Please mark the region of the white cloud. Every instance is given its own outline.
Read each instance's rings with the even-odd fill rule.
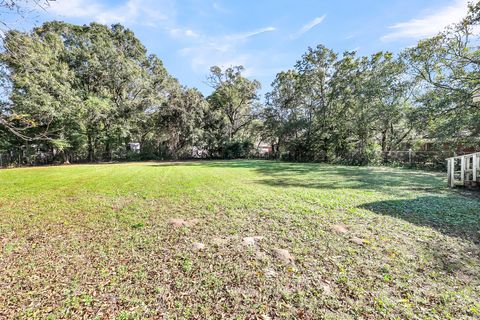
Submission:
[[[170,0],[161,1],[162,12],[154,8],[159,6],[158,1],[148,0],[129,0],[120,5],[113,7],[106,7],[93,0],[69,0],[67,1],[53,1],[50,5],[49,12],[62,17],[87,19],[90,21],[95,21],[104,24],[112,24],[116,23],[129,24],[134,24],[139,23],[151,26],[156,26],[160,23],[164,23],[170,19],[175,13],[174,3]]]
[[[167,28],[168,33],[169,31],[170,36],[178,40],[185,40],[198,39],[201,45],[207,45],[211,47],[224,48],[234,41],[243,41],[255,36],[265,33],[272,32],[277,29],[273,27],[267,27],[248,32],[231,34],[223,36],[217,37],[206,36],[196,31],[189,29],[181,28],[175,27],[177,28]],[[224,49],[219,51],[225,51]]]
[[[97,15],[102,12],[103,8],[96,3],[92,3],[88,1],[82,0],[72,0],[68,1],[54,1],[50,2],[49,11],[57,15],[76,18],[93,17]]]
[[[176,28],[167,28],[167,30],[172,38],[178,39],[180,40],[186,38],[199,38],[201,35],[195,31],[191,30],[192,29]]]
[[[393,30],[393,31],[381,37],[381,41],[391,41],[405,38],[414,39],[418,39],[432,36],[443,30],[444,28],[453,23],[459,22],[464,17],[465,17],[468,11],[468,0],[457,0],[452,4],[439,9],[435,12],[432,12],[420,18],[415,18],[405,22],[400,22],[388,27]]]
[[[236,34],[231,35],[227,36],[227,38],[237,40],[246,39],[263,33],[272,32],[276,30],[276,28],[272,27],[266,27],[260,29],[249,32]]]
[[[346,36],[345,36],[344,40],[349,40],[354,38],[357,37],[358,33],[356,32],[352,33],[351,33]]]
[[[305,25],[296,33],[290,36],[294,39],[300,37],[300,36],[309,31],[316,26],[323,22],[326,17],[326,15],[322,15],[324,16],[317,17],[312,20]]]
[[[220,13],[230,13],[230,10],[229,10],[224,7],[218,2],[213,2],[212,6],[214,10]]]
[[[188,38],[184,30],[175,34],[169,33],[176,38],[183,37],[184,40],[189,42],[189,46],[179,50],[179,54],[190,60],[192,69],[198,73],[203,73],[207,72],[211,66],[216,65],[223,67],[238,65],[243,65],[245,68],[245,75],[248,76],[254,75],[258,65],[258,58],[259,54],[252,51],[246,51],[242,50],[242,45],[248,42],[250,38],[261,34],[275,31],[275,27],[267,27],[247,32],[230,34],[219,36],[209,36],[197,33],[195,38]]]
[[[307,32],[319,24],[323,22],[326,17],[326,15],[324,15],[314,19],[305,25],[300,29],[299,33],[302,34]]]
[[[190,62],[191,67],[194,72],[200,73],[204,73],[208,72],[209,68],[214,65],[218,65],[222,67],[237,65],[242,65],[248,67],[250,61],[254,57],[247,53],[240,53],[236,46],[230,43],[223,43],[215,41],[209,41],[211,42],[197,43],[190,47],[187,47],[179,50],[179,54],[188,59]]]
[[[183,44],[184,48],[178,51],[179,56],[185,59],[195,73],[204,74],[208,73],[210,67],[214,65],[225,67],[236,65],[243,65],[245,69],[244,75],[249,76],[255,75],[264,68],[261,61],[271,59],[267,53],[260,52],[246,48],[245,45],[254,37],[267,33],[274,32],[276,28],[269,26],[245,32],[217,35],[206,34],[187,26],[183,25],[176,19],[175,0],[124,0],[115,5],[107,5],[107,1],[89,0],[63,0],[54,2],[48,12],[62,17],[78,19],[84,22],[94,21],[105,24],[121,23],[130,27],[135,24],[139,24],[158,28],[178,43]],[[218,2],[214,2],[213,5],[216,11],[225,11]],[[161,8],[161,12],[156,8]]]

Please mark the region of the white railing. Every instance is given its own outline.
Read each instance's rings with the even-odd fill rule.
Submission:
[[[480,179],[480,152],[469,154],[455,157],[447,158],[448,187],[463,186],[472,186],[479,185]]]

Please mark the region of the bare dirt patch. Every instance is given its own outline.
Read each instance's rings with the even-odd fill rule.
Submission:
[[[281,249],[275,248],[277,249],[273,249],[274,256],[279,260],[284,263],[289,263],[294,262],[294,256],[290,254],[291,253],[287,250],[285,249]]]
[[[348,230],[347,226],[346,226],[342,224],[337,224],[332,226],[331,230],[337,233],[347,233],[348,231]]]
[[[259,241],[263,240],[264,237],[260,236],[252,236],[250,237],[244,237],[242,240],[243,245],[249,246],[253,246],[254,245]]]
[[[186,227],[190,227],[194,226],[199,222],[198,219],[193,219],[187,220],[180,218],[173,218],[168,221],[168,222],[170,225],[176,228]]]

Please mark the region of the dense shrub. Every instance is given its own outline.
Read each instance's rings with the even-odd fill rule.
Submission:
[[[233,141],[226,144],[225,145],[223,151],[223,158],[231,159],[246,158],[249,156],[253,148],[253,144],[249,141],[245,140],[243,141],[239,140],[241,141]]]

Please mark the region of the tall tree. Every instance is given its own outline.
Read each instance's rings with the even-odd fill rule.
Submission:
[[[431,136],[442,142],[449,142],[452,147],[459,144],[477,146],[480,133],[480,105],[472,101],[472,95],[480,89],[480,51],[477,45],[479,39],[478,28],[478,4],[471,7],[470,14],[462,22],[448,28],[436,36],[419,42],[417,46],[405,50],[402,54],[403,59],[408,63],[410,70],[416,81],[416,103],[424,118],[424,123],[428,124]]]
[[[87,152],[87,157],[90,161],[101,158],[108,160],[112,158],[114,152],[119,153],[125,152],[130,141],[138,132],[137,121],[144,117],[147,110],[162,103],[166,96],[163,85],[169,77],[159,59],[155,57],[147,57],[146,50],[132,32],[119,25],[115,25],[110,28],[96,23],[84,26],[77,26],[61,22],[49,22],[35,29],[30,34],[11,31],[4,42],[8,49],[3,53],[2,60],[8,69],[13,85],[11,115],[27,115],[36,120],[35,125],[36,129],[47,128],[54,133],[54,138],[64,141],[61,145],[63,152],[75,151],[78,156],[82,157],[82,153]]]
[[[0,102],[0,130],[7,131],[12,134],[17,138],[25,141],[42,140],[46,140],[50,139],[48,131],[42,131],[38,134],[38,130],[31,130],[37,126],[37,119],[18,114],[12,113],[12,102],[7,98],[10,94],[11,85],[8,73],[3,62],[0,68],[2,69],[0,77],[1,77],[0,83],[4,100]],[[0,0],[0,7],[0,35],[3,43],[5,40],[5,35],[11,30],[9,18],[18,20],[18,18],[27,19],[30,12],[35,11],[31,8],[38,8],[45,9],[49,5],[49,0]],[[4,46],[5,51],[9,48]],[[31,133],[36,131],[36,135]]]
[[[79,98],[74,89],[74,75],[64,60],[65,54],[65,47],[60,36],[54,33],[48,32],[41,35],[35,34],[30,35],[16,31],[12,31],[7,34],[4,43],[6,49],[0,57],[12,82],[10,102],[4,105],[2,122],[7,129],[17,137],[24,140],[46,140],[63,150],[69,146],[66,135],[76,124]]]
[[[279,73],[272,85],[272,90],[267,96],[267,106],[264,111],[265,127],[265,135],[277,145],[277,150],[282,150],[287,158],[299,160],[315,160],[346,161],[350,163],[363,164],[375,159],[378,140],[380,140],[382,151],[387,152],[403,141],[411,133],[411,128],[408,124],[406,114],[408,109],[407,94],[408,82],[404,78],[404,66],[389,53],[380,52],[368,57],[357,57],[355,52],[346,52],[341,56],[321,45],[314,49],[310,48],[295,66],[295,70]]]
[[[211,73],[209,77],[209,81],[214,91],[207,99],[213,109],[218,110],[224,115],[228,123],[228,141],[235,140],[244,128],[245,130],[255,118],[255,109],[258,98],[258,91],[260,88],[260,83],[255,80],[250,80],[242,76],[243,67],[239,66],[228,68],[224,71],[219,67],[215,66],[210,69]]]
[[[158,120],[158,125],[163,133],[168,148],[169,156],[174,159],[191,157],[194,148],[204,148],[203,137],[203,132],[202,128],[205,109],[207,108],[205,99],[201,93],[195,89],[188,89],[179,87],[171,92],[167,100],[159,111]]]

